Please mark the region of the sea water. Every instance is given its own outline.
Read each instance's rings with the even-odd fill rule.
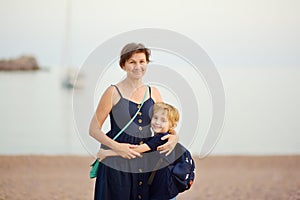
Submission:
[[[211,154],[232,155],[247,155],[300,154],[300,148],[300,95],[300,68],[270,68],[266,67],[236,68],[218,68],[219,73],[222,79],[226,98],[225,105],[226,113],[223,128]],[[66,155],[64,154],[87,155],[95,153],[99,144],[88,135],[88,129],[83,133],[77,133],[72,104],[73,89],[64,86],[63,83],[67,70],[55,67],[47,70],[32,71],[0,72],[0,154],[4,155],[29,154]],[[203,101],[199,108],[200,125],[194,134],[198,134],[188,146],[196,154],[200,152],[208,129],[211,116],[211,105],[208,98],[207,92],[198,93],[197,99],[203,95]],[[94,104],[95,108],[98,101],[105,88],[125,76],[120,69],[120,73],[111,74],[103,81],[99,81],[100,86],[96,87]],[[167,88],[161,87],[161,92],[164,99],[181,107],[188,106],[178,104],[178,98],[170,93]],[[179,124],[178,131],[180,139],[184,141],[187,134],[181,133]],[[89,148],[85,138],[90,138],[94,146]],[[105,130],[110,126],[105,122]],[[203,83],[201,87],[205,90]],[[177,68],[179,73],[181,69]],[[189,116],[181,116],[186,118]]]

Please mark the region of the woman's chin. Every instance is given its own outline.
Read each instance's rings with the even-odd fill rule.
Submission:
[[[139,79],[143,77],[144,75],[144,73],[140,72],[138,73],[136,73],[132,74],[133,77]]]

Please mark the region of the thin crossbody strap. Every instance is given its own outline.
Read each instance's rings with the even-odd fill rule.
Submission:
[[[135,114],[130,120],[118,133],[113,139],[114,140],[116,140],[120,135],[133,121],[136,117],[140,111],[142,106],[143,106],[144,103],[146,98],[147,98],[149,89],[149,87],[147,84],[146,89],[146,90],[142,101],[140,106],[139,107],[139,108]]]

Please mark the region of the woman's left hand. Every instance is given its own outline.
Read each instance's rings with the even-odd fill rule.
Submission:
[[[100,148],[97,154],[97,158],[99,161],[99,162],[105,159],[106,157],[105,151],[107,150],[105,150],[101,148]]]
[[[172,151],[175,147],[178,142],[179,138],[177,134],[168,134],[164,136],[160,139],[163,140],[167,140],[165,139],[169,140],[164,144],[160,146],[157,147],[157,150],[161,152],[159,153],[166,153],[166,156],[168,156]]]

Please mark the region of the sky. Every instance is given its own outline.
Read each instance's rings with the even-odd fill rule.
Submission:
[[[30,54],[35,56],[42,67],[61,67],[65,66],[80,67],[91,52],[102,43],[114,36],[129,31],[142,28],[158,28],[172,30],[188,37],[200,45],[209,55],[217,67],[299,67],[300,37],[300,2],[296,0],[276,0],[272,1],[246,0],[242,1],[234,0],[221,1],[217,0],[193,0],[181,1],[177,0],[151,1],[131,0],[127,1],[81,0],[0,0],[0,21],[1,25],[0,50],[0,59],[14,58],[24,54]]]
[[[299,109],[300,95],[299,91],[300,63],[299,55],[300,49],[300,0],[276,0],[272,1],[262,0],[229,0],[225,1],[217,0],[154,0],[150,1],[138,0],[119,1],[115,0],[106,1],[102,0],[0,0],[0,59],[15,58],[25,54],[35,56],[42,67],[62,68],[67,67],[81,67],[90,54],[100,45],[113,37],[128,31],[145,28],[155,28],[171,30],[188,37],[202,47],[214,63],[219,72],[224,85],[226,98],[226,114],[224,131],[215,151],[219,153],[293,153],[299,153]],[[4,84],[0,84],[2,91],[2,99],[3,119],[7,121],[7,116],[20,117],[18,109],[7,112],[10,108],[23,108],[23,112],[31,108],[46,114],[33,102],[39,102],[42,107],[45,99],[53,104],[48,108],[60,106],[65,102],[58,99],[65,98],[59,81],[60,75],[53,72],[48,76],[42,73],[37,76],[30,74],[0,74]],[[33,135],[36,126],[28,126],[28,123],[35,122],[35,117],[27,118],[21,122]],[[52,109],[54,118],[53,123],[65,116],[65,111]],[[34,101],[31,95],[11,91],[27,91],[42,99]],[[11,120],[5,123],[8,127],[3,130],[11,130]],[[60,120],[58,126],[48,130],[50,134],[60,127]],[[26,96],[28,105],[23,102]],[[53,96],[57,97],[57,102],[53,100]],[[12,130],[15,135],[19,132]],[[57,135],[57,141],[61,136]]]

